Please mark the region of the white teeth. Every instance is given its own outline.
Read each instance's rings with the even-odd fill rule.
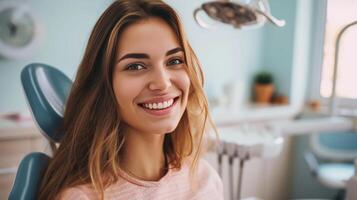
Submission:
[[[150,109],[164,109],[171,106],[173,104],[174,100],[172,99],[170,99],[170,100],[162,102],[152,103],[147,103],[141,105],[144,107]]]

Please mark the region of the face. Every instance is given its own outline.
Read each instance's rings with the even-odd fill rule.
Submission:
[[[150,18],[131,25],[124,30],[118,42],[118,52],[116,60],[116,64],[113,76],[113,87],[122,119],[130,129],[142,132],[146,132],[156,134],[163,134],[171,132],[176,128],[186,108],[190,84],[190,80],[187,73],[183,50],[174,32],[166,22],[158,18]]]

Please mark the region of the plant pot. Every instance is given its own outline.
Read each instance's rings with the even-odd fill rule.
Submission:
[[[271,101],[274,90],[274,85],[272,84],[255,84],[254,87],[254,99],[256,103],[261,104],[269,104]]]

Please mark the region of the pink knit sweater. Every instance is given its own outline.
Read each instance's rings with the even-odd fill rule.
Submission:
[[[194,180],[196,184],[195,188],[190,181],[189,166],[186,164],[179,170],[170,169],[159,181],[144,181],[133,177],[123,171],[120,170],[121,177],[118,182],[106,189],[104,195],[104,199],[109,200],[169,200],[223,200],[223,187],[222,182],[216,171],[214,169],[208,162],[203,159],[198,162],[197,174]],[[67,189],[59,196],[59,200],[97,200],[98,197],[94,190],[88,185],[82,185]]]

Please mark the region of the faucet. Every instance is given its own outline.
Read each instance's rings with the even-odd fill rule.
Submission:
[[[343,35],[346,31],[349,28],[355,25],[357,25],[357,21],[353,21],[342,28],[340,32],[338,34],[335,46],[335,58],[333,70],[334,70],[333,75],[333,80],[332,93],[330,98],[329,111],[330,116],[335,116],[333,115],[337,114],[337,102],[336,87],[337,79],[338,67],[338,63],[339,47],[341,39]]]

